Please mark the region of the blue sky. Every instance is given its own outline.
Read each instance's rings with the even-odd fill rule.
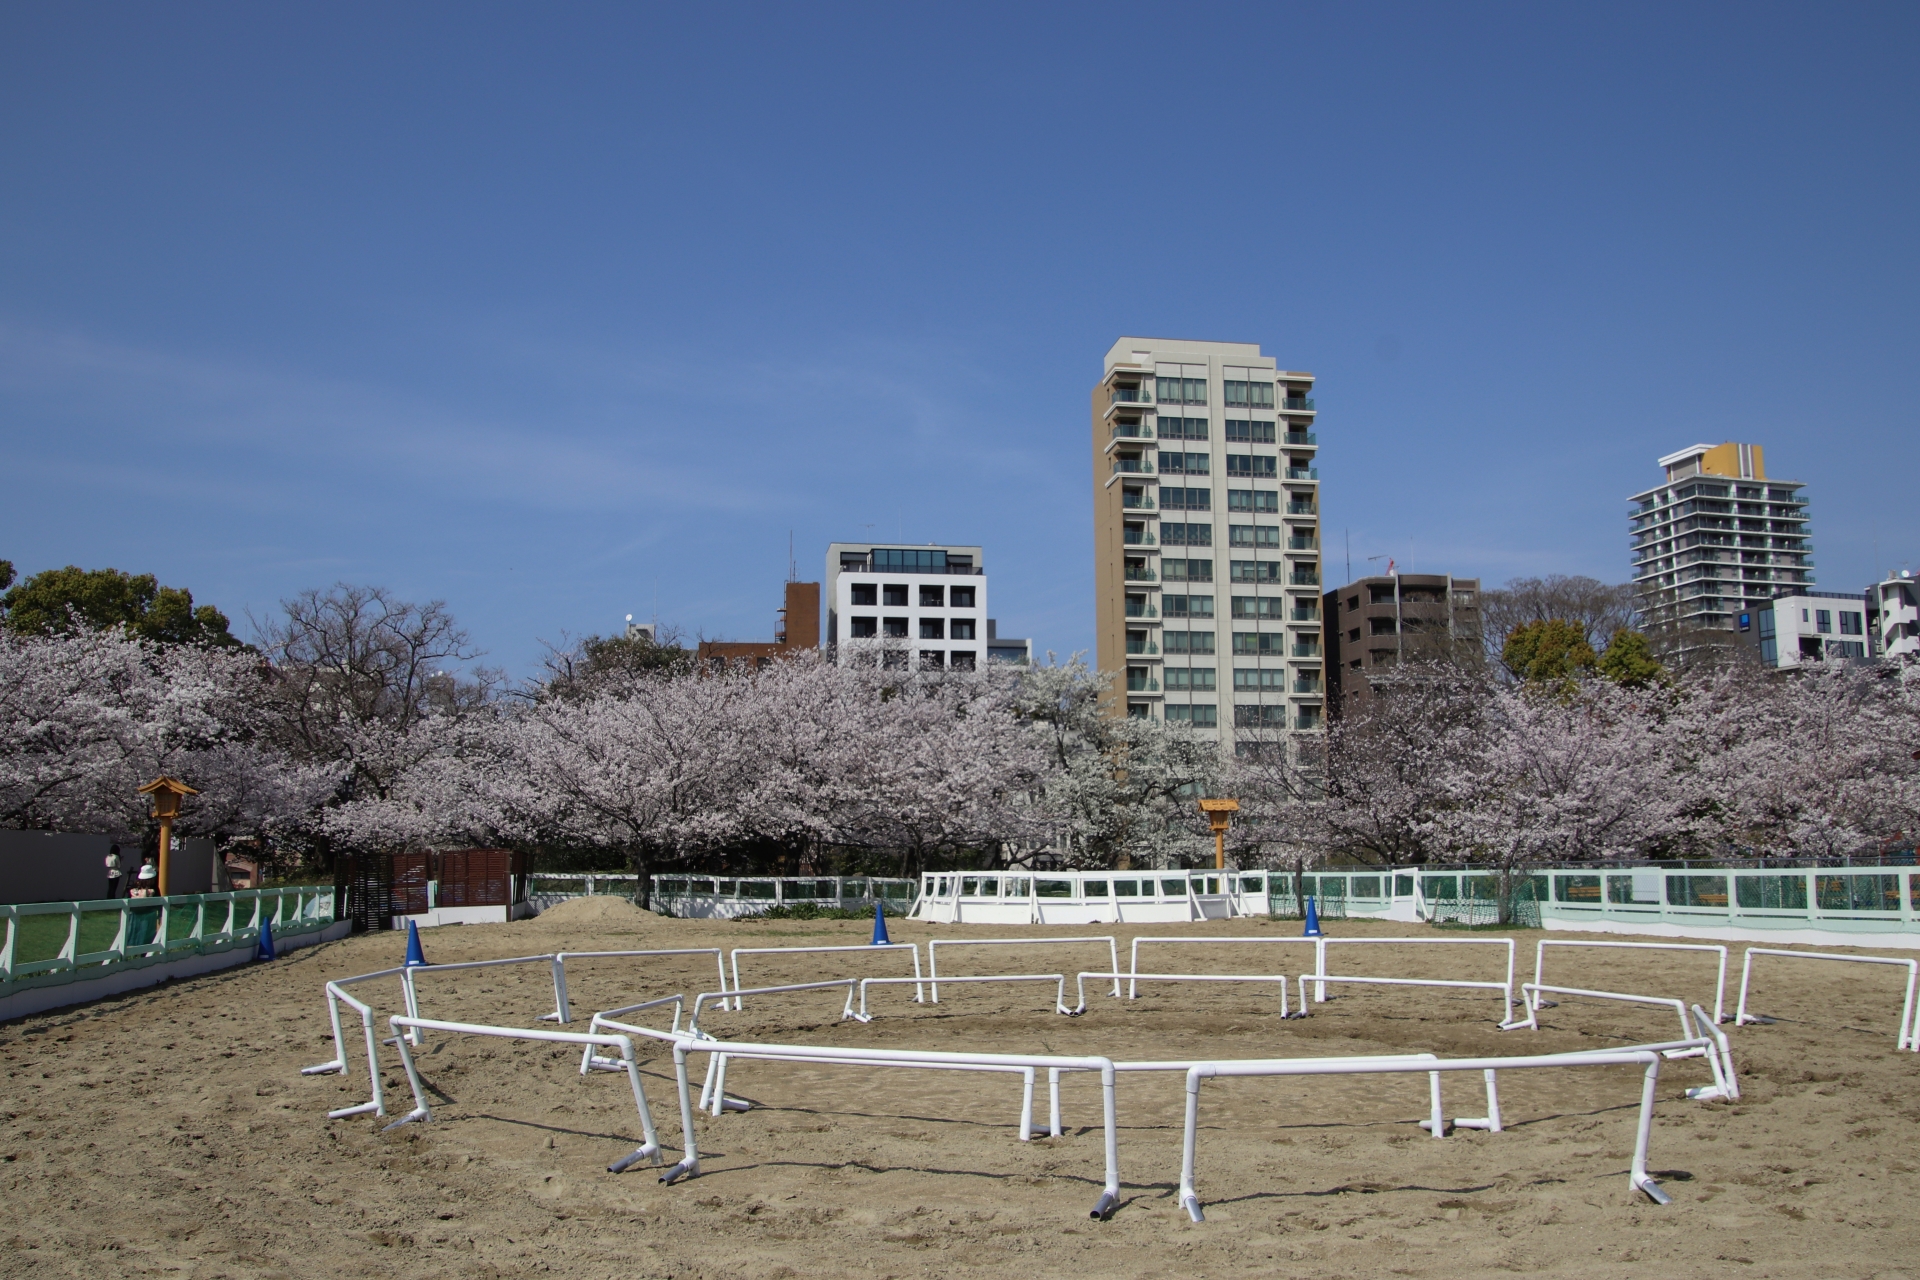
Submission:
[[[1911,6],[1009,6],[269,5],[7,5],[0,21],[0,554],[27,572],[69,563],[151,572],[242,619],[305,587],[354,580],[448,602],[496,663],[525,674],[546,640],[614,629],[629,611],[716,638],[769,636],[792,537],[804,578],[836,538],[984,543],[1001,630],[1065,653],[1093,643],[1088,391],[1122,333],[1256,341],[1284,367],[1317,373],[1328,576],[1386,553],[1420,572],[1627,575],[1626,495],[1656,482],[1655,457],[1701,440],[1763,443],[1771,473],[1808,481],[1819,586],[1857,590],[1882,568],[1915,563],[1916,146],[1920,12]]]

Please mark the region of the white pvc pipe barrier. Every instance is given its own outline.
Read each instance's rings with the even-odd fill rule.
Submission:
[[[1186,1104],[1179,1202],[1196,1224],[1205,1220],[1194,1182],[1200,1084],[1205,1078],[1232,1077],[1428,1073],[1435,1082],[1439,1071],[1483,1071],[1579,1066],[1642,1065],[1644,1071],[1635,1147],[1629,1172],[1630,1188],[1642,1191],[1658,1204],[1670,1203],[1670,1199],[1647,1172],[1646,1161],[1661,1056],[1648,1050],[1421,1062],[1357,1060],[1340,1063],[1275,1060],[1249,1060],[1197,1064],[1186,1073]],[[1433,1084],[1431,1126],[1437,1131],[1442,1128],[1437,1083]]]
[[[1446,979],[1413,979],[1317,974],[1300,974],[1301,1006],[1299,1016],[1305,1017],[1309,1012],[1305,998],[1305,991],[1309,981],[1321,988],[1328,984],[1353,984],[1494,990],[1502,994],[1503,1010],[1499,1025],[1502,1030],[1525,1024],[1512,1018],[1513,994],[1509,984],[1495,981],[1477,981]]]
[[[1811,960],[1905,966],[1909,970],[1896,1048],[1920,1051],[1920,1026],[1915,1026],[1915,1005],[1916,981],[1920,976],[1920,962],[1910,958],[1860,956],[1748,947],[1744,957],[1739,1000],[1735,1020],[1736,1025],[1761,1022],[1762,1018],[1747,1014],[1748,995],[1754,955],[1764,955]]]
[[[684,1035],[672,1041],[685,1144],[685,1158],[661,1176],[664,1184],[699,1175],[699,1163],[693,1125],[693,1107],[686,1059],[689,1054],[701,1052],[734,1058],[872,1067],[887,1067],[935,1064],[961,1068],[1003,1070],[1008,1067],[1042,1067],[1100,1071],[1103,1100],[1105,1175],[1104,1191],[1089,1216],[1104,1220],[1118,1203],[1119,1191],[1114,1063],[1108,1058],[1097,1057],[848,1049],[699,1040]]]
[[[1317,970],[1323,975],[1326,971],[1325,947],[1338,946],[1500,946],[1506,949],[1505,987],[1510,994],[1513,990],[1515,971],[1515,948],[1512,938],[1489,938],[1481,939],[1370,937],[1366,938],[1322,938],[1325,945],[1320,952]],[[1503,1022],[1501,1029],[1512,1029],[1522,1024],[1512,1019],[1510,1006],[1507,1017]],[[1316,986],[1316,1002],[1325,1002],[1324,986]],[[1509,1007],[1513,1001],[1509,993]]]
[[[604,1027],[611,1027],[618,1031],[629,1031],[633,1028],[615,1021],[615,1016],[634,1013],[668,1004],[674,1004],[674,1018],[672,1034],[679,1034],[681,1017],[684,1011],[684,994],[670,996],[609,1010],[597,1012],[591,1017],[588,1034],[599,1034]],[[595,1056],[590,1045],[583,1050],[580,1074],[585,1077],[591,1070],[620,1070],[623,1065],[617,1060]]]
[[[1053,982],[1057,983],[1056,1012],[1071,1015],[1077,1013],[1064,1005],[1064,974],[1023,974],[1017,975],[950,976],[943,980],[951,984],[966,984],[1012,982]],[[917,985],[920,980],[913,978],[893,978],[876,977],[859,979],[859,1009],[854,1018],[864,1023],[873,1020],[867,1009],[867,992],[870,985]],[[932,985],[931,973],[927,981]]]
[[[1540,998],[1541,992],[1612,1001],[1674,1008],[1681,1023],[1681,1040],[1633,1047],[1657,1050],[1670,1059],[1702,1056],[1707,1059],[1715,1081],[1713,1086],[1687,1090],[1687,1096],[1701,1100],[1723,1097],[1738,1100],[1739,1091],[1728,1039],[1697,1003],[1690,1008],[1680,999],[1528,983],[1522,983],[1522,1002],[1528,1012],[1527,1027],[1538,1030],[1537,1011],[1543,1004]]]
[[[376,1016],[368,1005],[349,995],[345,987],[401,974],[404,968],[395,968],[328,981],[324,989],[335,1046],[335,1057],[328,1062],[301,1069],[301,1075],[337,1073],[350,1078],[338,1004],[345,1002],[361,1015],[367,1039],[368,1070],[372,1083],[372,1100],[368,1103],[329,1112],[329,1118],[338,1118],[371,1112],[384,1118],[384,1096],[377,1054],[377,1034],[374,1030]],[[409,1015],[418,1013],[411,990],[402,984]]]
[[[687,1032],[691,1036],[703,1036],[698,1022],[707,1001],[718,1001],[724,1011],[730,999],[735,1010],[742,1008],[741,997],[748,995],[766,995],[846,987],[846,1003],[841,1015],[842,1020],[854,1018],[855,989],[860,979],[842,978],[807,983],[778,985],[753,988],[734,987],[731,991],[709,992],[699,993],[695,998]],[[905,979],[910,983],[916,979]]]
[[[590,1049],[596,1045],[618,1048],[626,1070],[643,1130],[643,1145],[607,1168],[616,1174],[647,1157],[660,1164],[660,1149],[653,1120],[644,1095],[630,1037],[623,1034],[588,1034],[531,1029],[523,1029],[423,1019],[396,1015],[390,1018],[416,1105],[407,1115],[385,1127],[389,1130],[411,1122],[432,1120],[423,1085],[406,1033],[424,1028],[452,1034],[582,1045]]]
[[[922,978],[920,954],[916,943],[887,943],[877,945],[873,944],[800,947],[736,948],[732,950],[733,987],[740,987],[739,960],[740,955],[773,954],[815,954],[835,952],[874,952],[905,949],[911,953],[915,979]],[[925,992],[916,987],[916,1002],[925,1002]],[[737,1010],[742,1006],[735,1000],[733,1007]]]
[[[1104,936],[971,939],[935,939],[928,942],[928,979],[933,1003],[939,1003],[939,978],[937,964],[937,947],[1015,945],[1026,947],[1075,944],[1106,943],[1110,949],[1111,970],[1118,971],[1117,941],[1113,935]],[[1120,994],[1119,983],[1116,979],[1112,994],[1117,998]]]
[[[1680,1022],[1682,1037],[1693,1035],[1693,1029],[1689,1023],[1685,1002],[1678,998],[1650,996],[1530,983],[1522,983],[1522,1001],[1528,1012],[1525,1024],[1530,1029],[1538,1030],[1537,1011],[1540,1006],[1540,996],[1543,992],[1622,1002],[1665,1006],[1675,1010]]]
[[[1324,943],[1328,940],[1321,938],[1258,936],[1199,937],[1189,936],[1136,936],[1132,941],[1130,952],[1130,971],[1138,971],[1138,951],[1142,944],[1206,945],[1269,944],[1313,945],[1316,952],[1316,969],[1325,970]],[[1130,985],[1129,998],[1137,998],[1137,992]]]
[[[1286,976],[1282,975],[1225,975],[1140,973],[1136,971],[1084,972],[1078,975],[1078,1006],[1071,1010],[1061,1010],[1077,1017],[1086,1011],[1086,979],[1115,979],[1116,996],[1119,979],[1125,979],[1133,989],[1139,981],[1254,983],[1277,983],[1280,988],[1280,1013],[1283,1018],[1293,1016],[1289,1013]],[[1304,1005],[1304,987],[1301,997]]]
[[[1625,949],[1710,952],[1717,953],[1718,963],[1713,1019],[1717,1023],[1724,1022],[1724,991],[1726,983],[1728,948],[1722,944],[1693,944],[1542,939],[1537,943],[1534,986],[1544,984],[1543,968],[1545,951],[1547,947]]]
[[[727,975],[723,949],[710,948],[561,952],[553,954],[556,1008],[554,1012],[541,1016],[540,1021],[553,1021],[563,1025],[570,1023],[570,1004],[567,987],[565,967],[568,960],[652,957],[711,954],[715,960],[719,985],[722,990],[727,989]]]

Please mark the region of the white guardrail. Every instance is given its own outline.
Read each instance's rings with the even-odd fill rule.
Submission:
[[[321,930],[334,921],[334,887],[310,885],[164,897],[0,905],[0,995],[16,989],[94,979],[122,970],[190,956],[210,954],[256,943],[263,923],[270,924],[277,939]]]

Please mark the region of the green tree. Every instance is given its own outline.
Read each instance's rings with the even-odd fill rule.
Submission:
[[[1641,633],[1622,628],[1615,631],[1607,647],[1598,660],[1597,669],[1602,676],[1615,683],[1632,688],[1643,688],[1656,683],[1665,683],[1669,677],[1666,669],[1654,658],[1648,638]]]
[[[1598,659],[1579,624],[1561,619],[1544,619],[1515,627],[1508,635],[1502,650],[1502,661],[1517,679],[1533,684],[1553,684],[1565,682],[1596,668]]]
[[[79,626],[96,630],[124,627],[131,635],[161,643],[235,647],[241,643],[230,633],[228,617],[209,604],[196,607],[188,589],[160,586],[152,574],[132,575],[113,569],[87,570],[70,566],[33,575],[0,595],[0,607],[8,629],[21,634],[67,634]],[[10,583],[13,567],[7,563],[5,577]]]

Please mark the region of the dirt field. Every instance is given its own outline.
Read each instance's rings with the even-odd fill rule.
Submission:
[[[578,1077],[576,1053],[551,1045],[435,1036],[422,1055],[435,1119],[384,1135],[369,1116],[328,1122],[325,1111],[367,1098],[363,1056],[349,1079],[298,1072],[331,1056],[321,983],[397,963],[404,940],[387,933],[348,939],[257,966],[0,1026],[0,1174],[8,1220],[0,1229],[0,1275],[596,1277],[999,1276],[1470,1276],[1517,1271],[1569,1277],[1646,1275],[1920,1277],[1914,1209],[1920,1057],[1893,1049],[1903,973],[1864,966],[1775,966],[1756,979],[1756,1007],[1778,1023],[1730,1030],[1744,1096],[1738,1104],[1687,1102],[1681,1090],[1709,1079],[1698,1059],[1665,1066],[1650,1161],[1675,1201],[1658,1208],[1627,1187],[1639,1073],[1631,1067],[1506,1073],[1500,1083],[1508,1131],[1426,1135],[1424,1076],[1218,1081],[1204,1089],[1197,1181],[1210,1220],[1192,1225],[1176,1205],[1183,1082],[1173,1074],[1120,1080],[1122,1207],[1107,1223],[1088,1220],[1102,1177],[1097,1083],[1070,1076],[1064,1090],[1065,1137],[1018,1142],[1018,1078],[738,1062],[728,1086],[755,1109],[701,1122],[703,1177],[666,1188],[644,1167],[614,1177],[603,1166],[639,1144],[639,1125],[621,1076]],[[1668,1039],[1677,1020],[1662,1011],[1569,1001],[1543,1014],[1543,1030],[1498,1032],[1495,994],[1350,987],[1306,1018],[1282,1022],[1270,987],[1155,987],[1134,1003],[1091,994],[1086,1016],[1056,1016],[1050,986],[948,987],[939,1006],[915,1006],[909,988],[876,989],[874,1023],[839,1022],[839,992],[769,997],[702,1021],[725,1036],[887,1047],[972,1048],[1149,1059],[1433,1051],[1445,1055],[1534,1053]],[[868,926],[854,923],[709,923],[659,920],[601,900],[512,925],[437,929],[422,936],[430,960],[445,962],[573,949],[863,943]],[[422,980],[425,1016],[526,1025],[552,1005],[547,971],[531,966]],[[1711,1000],[1709,958],[1575,951],[1550,958],[1548,981]],[[570,965],[574,1015],[663,994],[714,989],[711,960],[679,959]],[[1499,977],[1498,948],[1350,948],[1334,969],[1387,976]],[[1295,973],[1310,966],[1308,947],[1144,950],[1142,968]],[[746,985],[909,971],[904,954],[744,958]],[[1105,946],[983,949],[942,955],[952,972],[1051,972],[1104,967]],[[670,1062],[648,1048],[646,1090],[671,1153],[680,1141]],[[1447,1116],[1485,1114],[1477,1076],[1446,1078]],[[894,923],[895,940],[1043,933]],[[1235,922],[1180,931],[1293,936],[1298,924]],[[398,1059],[383,1051],[394,1115],[411,1105]],[[1336,935],[1463,936],[1339,921]],[[358,988],[384,1012],[397,1011],[397,983]],[[1531,977],[1533,934],[1521,934],[1521,977]]]

